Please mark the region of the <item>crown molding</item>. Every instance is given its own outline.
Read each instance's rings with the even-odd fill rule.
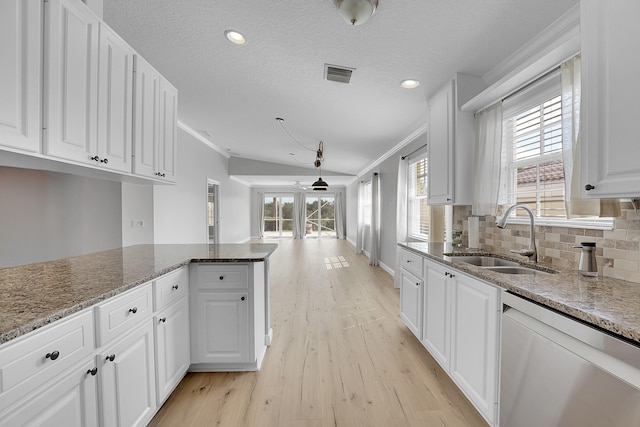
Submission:
[[[419,127],[388,151],[380,157],[368,165],[355,176],[353,180],[349,182],[349,184],[358,179],[362,176],[369,172],[374,168],[392,156],[396,154],[406,146],[418,137],[426,132],[428,124],[426,121],[419,126]]]
[[[206,138],[198,132],[185,123],[178,119],[178,127],[210,148],[214,150],[220,154],[228,160],[231,156],[231,155],[223,149],[214,144],[214,143]]]

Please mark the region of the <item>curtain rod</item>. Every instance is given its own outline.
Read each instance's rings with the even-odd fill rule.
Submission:
[[[405,160],[407,157],[425,147],[429,144],[426,143],[425,144],[419,147],[407,154],[401,157],[401,160]]]
[[[503,98],[502,99],[503,102],[508,99],[524,91],[534,85],[538,83],[555,73],[561,70],[561,65],[558,65],[535,79],[527,83],[523,86],[510,93]]]

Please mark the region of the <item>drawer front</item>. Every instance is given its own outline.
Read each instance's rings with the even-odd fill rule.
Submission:
[[[422,268],[423,270],[423,258],[419,255],[399,248],[400,253],[400,257],[401,267],[420,278],[423,276]]]
[[[248,285],[249,269],[248,265],[236,264],[222,265],[214,264],[216,265],[199,264],[194,266],[196,270],[195,279],[195,286],[199,289],[207,289],[211,290],[220,289],[248,289]]]
[[[0,347],[0,412],[17,399],[29,392],[35,390],[42,384],[71,367],[92,353],[95,347],[93,316],[93,311],[89,309],[69,319],[62,319],[43,329],[36,330],[14,342],[9,342]]]
[[[188,294],[189,276],[187,267],[183,267],[175,271],[166,274],[154,280],[154,302],[156,311],[168,306],[179,299]]]
[[[147,283],[123,294],[110,299],[103,303],[96,306],[96,317],[98,336],[98,346],[104,345],[110,341],[135,328],[144,320],[152,315],[153,310],[152,303],[152,287],[151,283]]]

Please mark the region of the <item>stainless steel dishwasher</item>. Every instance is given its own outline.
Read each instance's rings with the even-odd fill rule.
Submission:
[[[508,292],[503,295],[500,407],[500,427],[605,426],[640,426],[640,348],[604,332]]]

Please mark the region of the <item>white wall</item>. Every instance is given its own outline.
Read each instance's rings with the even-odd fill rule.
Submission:
[[[220,234],[220,243],[233,243],[245,241],[250,238],[250,188],[228,177],[228,160],[179,128],[178,135],[178,179],[175,185],[158,185],[153,187],[154,235],[154,244],[171,243],[207,243],[206,213],[207,183],[208,178],[219,182]]]
[[[360,181],[357,179],[347,186],[346,191],[346,213],[347,235],[347,240],[355,245],[357,240],[358,203],[358,187]]]
[[[60,173],[4,167],[0,167],[0,267],[5,267],[75,256],[118,247],[122,245],[121,220],[122,203],[120,183],[69,175]]]
[[[148,185],[138,184],[122,183],[122,246],[127,246],[139,244],[154,244],[154,238],[153,185]]]

